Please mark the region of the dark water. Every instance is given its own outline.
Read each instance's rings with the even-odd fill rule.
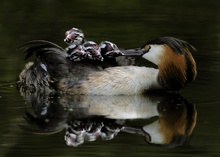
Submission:
[[[88,1],[84,0],[76,1],[61,1],[55,0],[21,1],[0,0],[0,69],[1,73],[0,82],[0,156],[16,157],[47,156],[154,156],[219,156],[220,140],[220,117],[219,113],[220,107],[219,93],[220,85],[220,2],[216,0],[207,1],[187,0],[178,1],[172,0],[163,1],[159,0],[151,1],[142,0],[128,1],[104,1],[98,0]],[[88,39],[96,41],[109,40],[115,42],[119,47],[126,48],[139,47],[147,41],[162,36],[173,36],[187,41],[195,46],[199,52],[193,54],[197,64],[198,75],[196,80],[177,94],[141,96],[131,97],[80,97],[33,95],[21,96],[15,85],[16,78],[25,64],[22,53],[15,50],[23,42],[35,39],[42,39],[51,41],[63,46],[64,31],[74,26],[82,29]],[[165,138],[166,142],[157,141],[157,146],[148,140],[155,140],[158,126],[164,131],[159,135]],[[153,125],[155,130],[143,133],[143,129],[147,129]],[[159,126],[158,120],[161,122]],[[66,134],[66,142],[64,138]]]

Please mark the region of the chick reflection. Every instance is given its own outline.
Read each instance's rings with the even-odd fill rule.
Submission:
[[[95,141],[99,136],[100,138],[101,136],[102,140],[110,140],[114,138],[120,131],[123,126],[124,122],[124,120],[121,124],[119,121],[115,120],[106,119],[102,117],[92,117],[94,118],[89,118],[81,120],[75,120],[70,122],[67,128],[65,136],[65,140],[67,145],[72,146],[77,146],[85,142],[86,141]]]
[[[147,95],[125,96],[83,96],[57,95],[43,96],[39,94],[33,93],[29,95],[25,95],[26,98],[32,105],[33,114],[29,111],[25,111],[25,119],[33,126],[24,125],[20,125],[20,128],[31,133],[45,134],[58,132],[64,129],[66,130],[65,137],[66,145],[73,146],[77,146],[84,143],[86,141],[95,141],[99,136],[104,140],[112,140],[119,132],[123,132],[135,134],[143,136],[148,143],[162,146],[173,147],[182,145],[188,142],[196,123],[196,115],[197,117],[195,106],[189,103],[177,93],[170,93]],[[128,123],[133,119],[141,119],[146,121],[146,125],[134,126]],[[153,123],[149,123],[149,118],[153,117],[156,119]]]

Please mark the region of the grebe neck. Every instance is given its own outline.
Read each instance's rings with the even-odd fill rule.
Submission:
[[[168,46],[164,46],[164,48],[166,51],[166,56],[165,54],[158,65],[159,70],[158,77],[158,81],[161,86],[167,90],[178,90],[182,88],[189,82],[195,79],[196,75],[196,64],[190,52],[189,52],[187,48],[183,54],[181,54],[172,52],[172,49]]]

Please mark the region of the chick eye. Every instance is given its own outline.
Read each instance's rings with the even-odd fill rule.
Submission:
[[[92,46],[94,47],[93,48],[97,50],[98,50],[99,46],[96,44]]]
[[[112,47],[109,45],[108,44],[106,48],[108,52],[109,51],[112,50]]]

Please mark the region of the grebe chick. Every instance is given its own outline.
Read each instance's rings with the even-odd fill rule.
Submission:
[[[98,46],[95,42],[91,41],[87,41],[85,40],[83,31],[77,28],[71,28],[70,30],[66,31],[64,41],[69,45],[66,49],[67,53],[71,55],[70,56],[71,60],[75,61],[79,61],[81,59],[86,59],[99,60],[103,61],[103,57],[106,58],[111,58],[123,55],[123,54],[116,45],[116,44],[113,43],[108,41],[105,41],[101,42]],[[89,54],[85,55],[84,54],[83,50],[81,53],[79,51],[82,47],[77,48],[79,45],[83,45],[87,51],[85,51]],[[101,52],[101,56],[100,54]]]
[[[94,60],[103,61],[103,57],[102,57],[100,52],[99,49],[98,44],[92,41],[87,41],[82,45],[70,45],[66,50],[66,51],[69,55],[69,57],[68,58],[73,61],[89,60]]]
[[[93,41],[86,41],[83,45],[84,48],[87,53],[89,54],[87,59],[97,60],[99,61],[103,61],[103,58],[99,49],[99,45]]]
[[[99,44],[99,45],[93,41],[87,41],[82,45],[73,45],[75,44],[68,46],[68,48],[66,50],[69,55],[70,60],[77,61],[83,60],[84,59],[88,59],[102,61],[105,59],[110,62],[110,61],[115,62],[115,57],[124,55],[118,47],[113,43],[108,41],[104,41]],[[109,59],[110,58],[112,59]]]
[[[118,56],[122,56],[125,54],[121,52],[121,51],[117,46],[117,45],[109,41],[104,41],[99,44],[99,48],[101,53],[104,58],[113,58]]]
[[[191,45],[184,41],[171,37],[163,37],[148,42],[139,49],[129,50],[129,53],[138,54],[143,58],[157,65],[159,68],[154,68],[142,66],[124,66],[110,67],[103,69],[99,63],[79,62],[73,62],[68,59],[68,55],[66,51],[57,45],[46,41],[31,41],[21,46],[21,48],[25,48],[26,58],[34,54],[36,55],[36,59],[34,63],[27,65],[20,75],[19,79],[20,86],[33,86],[39,90],[44,90],[47,85],[49,89],[53,89],[57,91],[66,92],[72,94],[95,95],[128,95],[141,94],[147,91],[158,90],[178,91],[188,83],[194,80],[196,76],[196,64],[190,51],[194,49]],[[126,53],[125,49],[122,53]]]
[[[68,45],[80,45],[84,43],[85,39],[84,40],[84,35],[83,31],[77,28],[71,28],[70,30],[66,31],[65,36],[64,42]]]
[[[84,50],[86,49],[81,45],[71,45],[67,47],[69,48],[67,49],[66,50],[66,51],[69,55],[69,59],[73,61],[80,61],[86,58],[90,58],[90,54]]]

